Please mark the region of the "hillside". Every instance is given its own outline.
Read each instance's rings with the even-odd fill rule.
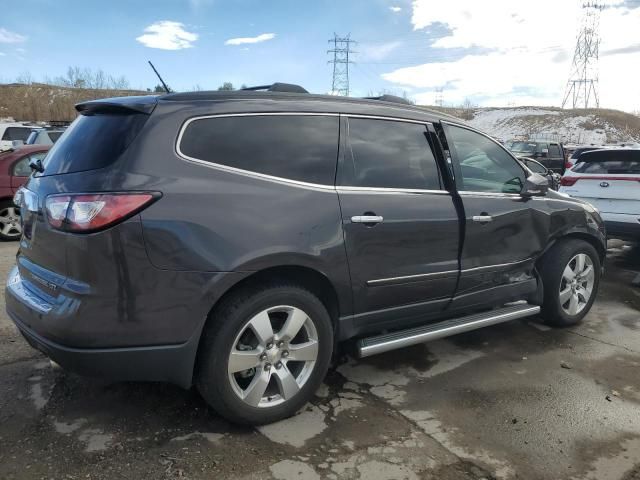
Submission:
[[[524,137],[530,139],[539,139],[558,140],[566,143],[589,144],[598,144],[620,142],[640,142],[640,117],[629,113],[606,109],[579,109],[573,110],[548,107],[513,107],[509,108],[444,109],[447,113],[467,119],[468,123],[500,140],[506,140],[516,137]]]
[[[76,116],[74,105],[79,102],[93,99],[120,96],[145,95],[151,94],[145,91],[129,90],[88,89],[61,87],[44,84],[34,83],[32,84],[0,84],[0,118],[10,117],[18,121],[66,121],[73,120]]]

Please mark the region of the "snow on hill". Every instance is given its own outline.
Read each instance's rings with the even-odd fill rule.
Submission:
[[[500,140],[506,140],[516,137],[524,137],[532,140],[537,139],[557,140],[565,143],[586,144],[599,144],[619,142],[634,142],[640,140],[640,117],[620,111],[602,109],[578,110],[565,110],[553,108],[531,107],[519,107],[515,108],[494,108],[474,109],[473,116],[468,122],[473,126]]]

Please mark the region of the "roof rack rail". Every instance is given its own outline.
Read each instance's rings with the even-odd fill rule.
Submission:
[[[408,100],[404,98],[398,96],[386,94],[383,95],[375,97],[364,97],[364,99],[371,100],[386,101],[384,102],[398,103],[410,105],[412,105],[412,103]]]
[[[246,91],[263,91],[278,92],[301,93],[310,93],[305,89],[299,85],[284,83],[277,82],[270,85],[247,87],[240,89]]]

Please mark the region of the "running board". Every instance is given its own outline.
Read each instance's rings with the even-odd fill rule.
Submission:
[[[437,323],[362,339],[357,342],[357,352],[359,357],[365,357],[453,335],[504,322],[538,314],[540,310],[539,306],[524,304],[518,304],[468,316],[451,319]]]

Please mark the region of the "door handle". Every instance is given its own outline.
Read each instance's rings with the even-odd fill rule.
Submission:
[[[383,218],[382,216],[374,215],[363,215],[359,216],[353,216],[351,217],[351,221],[352,223],[375,224],[383,222]]]
[[[475,222],[483,223],[487,223],[493,221],[493,217],[489,215],[476,215],[478,216],[473,216],[472,219]]]

